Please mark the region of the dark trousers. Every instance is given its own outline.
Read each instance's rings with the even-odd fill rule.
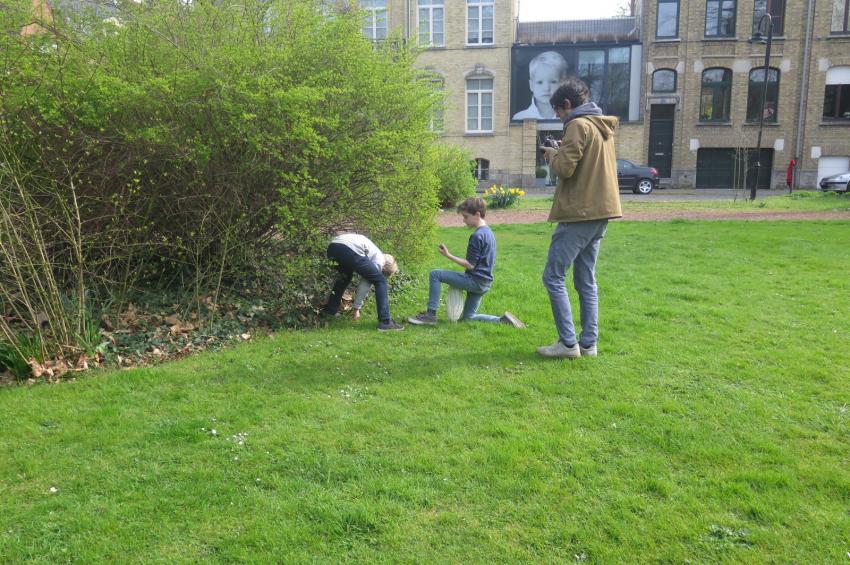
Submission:
[[[327,257],[337,263],[337,269],[340,273],[334,285],[330,299],[325,309],[327,313],[332,315],[338,312],[343,293],[348,287],[355,271],[375,287],[375,295],[378,312],[378,318],[380,322],[387,322],[391,319],[389,306],[387,281],[380,269],[366,256],[360,255],[347,246],[339,243],[331,243],[327,250]]]

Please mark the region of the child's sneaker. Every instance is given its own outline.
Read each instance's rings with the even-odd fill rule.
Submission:
[[[516,328],[526,328],[526,324],[521,321],[518,317],[509,311],[505,311],[504,315],[500,318],[500,322],[505,324],[509,324]]]
[[[391,319],[387,322],[380,322],[378,326],[378,331],[384,332],[385,331],[399,331],[404,330],[404,326],[398,323]]]
[[[542,356],[552,358],[561,358],[576,359],[581,356],[580,348],[578,344],[574,344],[571,348],[559,341],[554,344],[548,346],[538,347],[537,352]]]
[[[429,325],[433,326],[437,325],[437,319],[435,314],[430,313],[427,311],[423,311],[415,316],[409,317],[408,322],[415,325]]]
[[[586,347],[579,345],[581,356],[593,357],[597,357],[597,347],[594,343],[594,345]]]

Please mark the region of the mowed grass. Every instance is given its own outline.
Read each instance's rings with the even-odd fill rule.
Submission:
[[[525,331],[497,325],[442,323],[436,328],[409,327],[400,333],[376,333],[373,309],[358,323],[345,319],[320,330],[292,332],[154,368],[94,373],[69,383],[0,389],[0,562],[83,563],[328,563],[348,561],[386,563],[842,563],[850,551],[850,222],[625,222],[611,223],[600,258],[601,320],[600,357],[572,362],[539,359],[533,349],[556,339],[541,275],[551,229],[547,224],[493,226],[500,244],[496,284],[481,306],[484,312],[514,311],[530,325]],[[425,306],[424,270],[420,288],[393,299],[394,316],[404,318]],[[462,253],[469,231],[458,228],[439,232],[452,251]],[[449,266],[436,252],[433,266]]]

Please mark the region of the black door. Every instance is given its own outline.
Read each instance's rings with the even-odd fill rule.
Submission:
[[[650,124],[648,166],[657,168],[660,178],[671,178],[671,173],[673,139],[674,127],[675,105],[671,104],[653,104],[650,111]]]

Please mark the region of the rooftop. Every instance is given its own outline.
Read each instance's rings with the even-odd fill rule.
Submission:
[[[640,35],[637,18],[631,16],[600,19],[565,21],[518,22],[516,43],[521,44],[549,44],[589,42],[634,41],[640,40]]]

